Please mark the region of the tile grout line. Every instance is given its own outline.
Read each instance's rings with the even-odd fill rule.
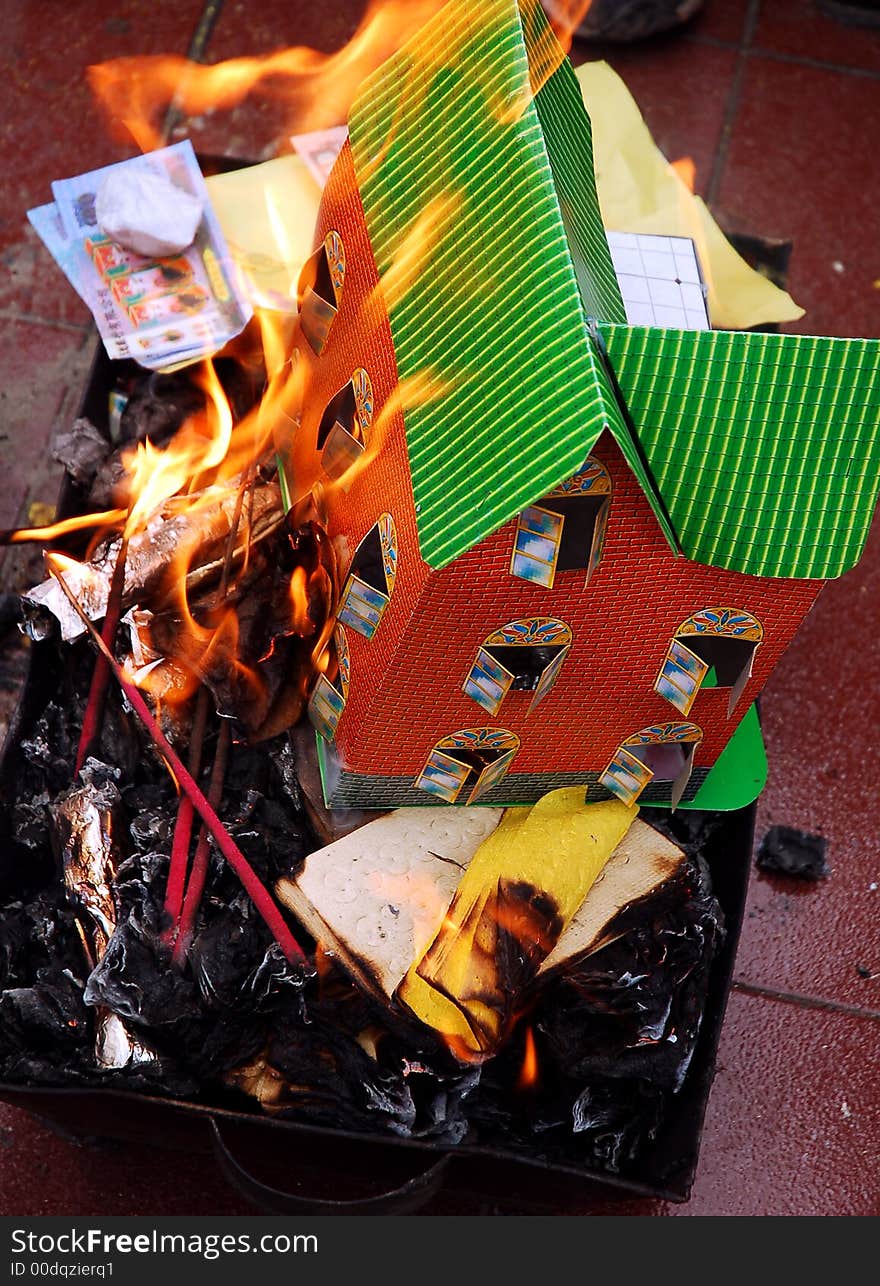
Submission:
[[[880,79],[880,69],[876,69],[836,63],[824,60],[755,45],[748,48],[747,53],[749,57],[757,57],[767,61],[778,61],[786,64],[802,66],[812,69],[871,79]],[[742,45],[733,41],[705,35],[695,34],[685,37],[687,43],[693,46],[723,50],[731,52],[745,52]]]
[[[707,187],[705,201],[710,208],[716,200],[726,162],[730,140],[739,105],[741,91],[749,49],[757,24],[761,0],[749,0],[742,39],[738,47],[737,61],[729,93],[723,122]]]
[[[802,66],[812,69],[825,71],[836,74],[849,75],[861,78],[880,80],[880,70],[842,65],[808,57],[803,55],[796,55],[755,46],[749,50],[749,56],[760,58],[766,61],[776,61],[784,64]]]
[[[773,1000],[800,1008],[815,1009],[880,1022],[880,1010],[853,1005],[752,983],[746,980],[735,978],[732,984],[732,990],[742,994]]]
[[[7,308],[0,308],[0,322],[21,322],[33,325],[40,325],[69,332],[87,334],[92,329],[89,323],[82,323],[68,322],[60,319],[46,318],[39,315]]]

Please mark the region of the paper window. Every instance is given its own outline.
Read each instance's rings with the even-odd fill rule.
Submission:
[[[557,487],[538,504],[525,509],[518,517],[511,568],[512,575],[552,588],[558,571],[585,570],[587,584],[600,563],[605,543],[611,496],[611,479],[605,467],[593,457],[588,457],[582,469]]]
[[[455,802],[472,770],[469,764],[459,762],[447,754],[435,749],[431,753],[425,766],[415,783],[417,787],[450,803]]]
[[[654,774],[639,759],[621,747],[599,779],[599,784],[605,787],[626,805],[632,805],[652,778]]]
[[[516,753],[516,750],[510,750],[485,767],[479,776],[470,798],[470,804],[474,803],[487,794],[503,780]]]
[[[553,687],[571,647],[572,633],[568,625],[554,617],[520,618],[510,622],[486,638],[478,651],[476,659],[463,684],[463,691],[492,715],[496,714],[510,690],[532,692],[533,698],[528,713],[532,712]]]
[[[341,693],[322,675],[317,680],[308,707],[309,718],[316,729],[327,741],[333,741],[340,719],[345,707],[345,700]]]
[[[464,692],[492,715],[496,714],[514,679],[514,675],[494,659],[486,649],[481,647],[464,685]]]
[[[368,639],[373,638],[390,601],[396,580],[398,552],[395,526],[391,514],[383,514],[358,547],[345,583],[337,612],[338,621],[350,627]]]
[[[527,713],[532,714],[554,686],[570,650],[570,645],[563,648],[547,665],[542,672],[534,691],[534,694]]]
[[[511,568],[512,575],[549,587],[553,586],[562,536],[563,520],[559,515],[531,505],[519,515],[517,524]]]
[[[350,654],[344,629],[337,622],[332,639],[323,657],[326,668],[325,673],[319,675],[312,692],[308,707],[309,718],[316,729],[327,741],[333,741],[346,704],[350,681]]]
[[[683,714],[689,713],[702,681],[710,667],[699,657],[675,638],[670,646],[653,689],[667,700]]]
[[[462,730],[443,739],[434,746],[422,771],[414,782],[414,786],[449,803],[460,801],[467,787],[472,784],[470,798],[463,802],[474,803],[486,795],[503,780],[520,745],[518,737],[504,729],[485,727]]]
[[[373,397],[371,381],[363,368],[356,370],[349,382],[333,397],[325,410],[318,428],[317,446],[320,453],[323,471],[332,479],[342,478],[364,453],[368,431],[373,419]]]
[[[352,574],[348,578],[338,614],[338,618],[341,623],[354,629],[368,639],[372,639],[379,625],[389,601],[389,597],[356,575]]]
[[[631,736],[619,747],[612,760],[600,778],[600,782],[626,803],[633,804],[650,781],[670,782],[671,806],[676,808],[686,788],[692,772],[696,747],[702,739],[702,730],[693,723],[681,722],[652,725]]]
[[[654,686],[655,691],[669,701],[683,714],[688,714],[699,690],[708,687],[729,688],[728,717],[732,715],[751,677],[755,652],[763,639],[763,627],[755,617],[743,611],[727,608],[707,608],[688,618],[676,631]]]
[[[322,244],[306,262],[301,272],[298,285],[299,320],[304,336],[315,353],[320,355],[325,347],[339,308],[344,287],[346,267],[344,246],[338,232],[332,231],[327,234]]]

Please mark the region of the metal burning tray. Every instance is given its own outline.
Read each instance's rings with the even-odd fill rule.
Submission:
[[[752,805],[724,814],[707,857],[715,892],[725,915],[726,938],[713,963],[703,1021],[693,1060],[682,1089],[672,1098],[655,1141],[625,1177],[587,1165],[561,1164],[500,1147],[463,1143],[456,1146],[330,1129],[225,1108],[205,1101],[187,1102],[115,1090],[32,1087],[0,1083],[0,1099],[33,1113],[66,1135],[134,1140],[205,1152],[208,1165],[212,1154],[230,1183],[262,1210],[271,1213],[405,1213],[420,1208],[445,1184],[501,1207],[512,1200],[519,1211],[558,1213],[561,1205],[591,1193],[686,1201],[697,1169],[701,1136],[739,935],[750,868],[755,809]],[[14,776],[15,747],[52,693],[45,643],[32,648],[29,675],[0,762],[0,797],[6,794]],[[99,348],[79,412],[106,431],[114,367]],[[258,1158],[258,1170],[283,1174],[284,1191],[253,1176],[249,1158]],[[58,516],[69,516],[77,508],[76,490],[64,482]]]

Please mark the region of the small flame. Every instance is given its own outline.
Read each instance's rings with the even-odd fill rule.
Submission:
[[[524,1055],[517,1083],[517,1088],[522,1091],[526,1091],[535,1087],[538,1081],[539,1072],[536,1045],[532,1026],[527,1026],[525,1034]]]
[[[674,161],[670,162],[671,167],[682,181],[690,192],[694,193],[695,189],[696,173],[696,166],[692,157],[686,156]]]
[[[114,509],[106,511],[76,516],[41,527],[21,528],[3,534],[5,543],[15,544],[33,542],[48,543],[79,531],[92,530],[98,527],[113,527],[121,525],[127,517],[127,511],[123,509]]]
[[[295,632],[303,636],[312,634],[314,627],[309,614],[308,574],[305,567],[301,565],[295,568],[291,577],[289,589],[292,612],[292,625]]]

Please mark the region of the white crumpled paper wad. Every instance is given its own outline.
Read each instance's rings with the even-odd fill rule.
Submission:
[[[102,231],[121,246],[145,257],[165,257],[180,253],[192,244],[203,213],[203,202],[177,186],[165,177],[152,172],[122,166],[109,173],[98,190],[95,209],[97,221]]]

